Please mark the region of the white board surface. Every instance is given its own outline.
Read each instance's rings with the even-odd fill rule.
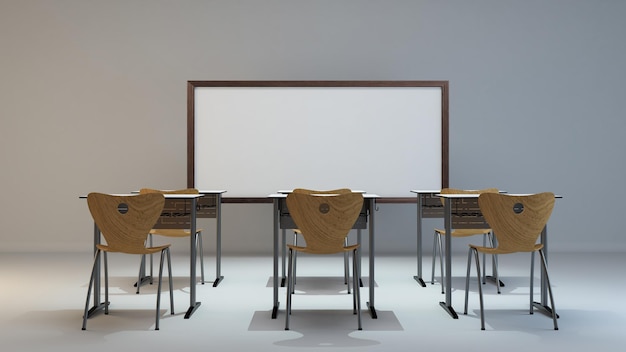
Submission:
[[[279,190],[296,188],[329,189],[345,187],[362,190],[385,197],[411,197],[410,189],[438,189],[442,187],[442,87],[436,87],[251,87],[232,87],[196,86],[194,90],[194,186],[199,189],[226,189],[228,197],[264,197]]]

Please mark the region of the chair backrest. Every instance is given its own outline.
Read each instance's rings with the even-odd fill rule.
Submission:
[[[287,205],[293,220],[305,239],[308,251],[312,253],[323,254],[337,253],[343,251],[344,241],[357,219],[363,206],[363,197],[361,193],[350,193],[338,194],[311,194],[294,192],[289,194],[286,199]]]
[[[497,248],[502,251],[509,252],[524,252],[533,250],[539,236],[549,220],[554,206],[555,198],[554,194],[549,192],[520,196],[492,193],[485,193],[480,195],[478,200],[480,208],[485,218],[493,230],[497,240]]]
[[[190,188],[175,190],[162,190],[147,188],[143,188],[138,192],[141,194],[153,193],[170,194],[199,194],[198,190],[194,188]]]
[[[89,194],[87,198],[88,206],[92,216],[111,250],[127,253],[142,253],[148,233],[161,214],[164,204],[164,195],[157,193],[128,196],[117,196],[94,192]]]

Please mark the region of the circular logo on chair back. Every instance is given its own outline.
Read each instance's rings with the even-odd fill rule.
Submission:
[[[330,206],[326,203],[321,203],[319,207],[319,211],[323,214],[325,214],[329,212],[330,208]]]
[[[128,211],[128,205],[124,203],[119,203],[117,207],[118,212],[122,214],[126,214]]]
[[[524,210],[524,205],[521,203],[515,203],[513,207],[513,209],[514,213],[519,214],[523,212]]]

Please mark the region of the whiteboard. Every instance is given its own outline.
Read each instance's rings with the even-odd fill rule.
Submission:
[[[348,187],[391,198],[411,197],[410,189],[439,189],[447,185],[448,172],[447,147],[447,81],[424,82],[414,81],[190,81],[188,95],[188,186],[200,189],[225,189],[228,197],[249,198],[265,197],[280,190],[296,188],[329,189]]]

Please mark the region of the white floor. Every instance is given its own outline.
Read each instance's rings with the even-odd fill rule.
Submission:
[[[154,331],[154,309],[156,285],[144,286],[140,295],[135,294],[133,285],[138,259],[120,255],[110,257],[111,296],[110,315],[98,314],[88,320],[87,331],[81,331],[82,314],[91,262],[89,254],[2,254],[0,258],[0,309],[0,342],[4,351],[127,351],[133,349],[144,351],[170,351],[180,349],[188,351],[268,351],[307,350],[410,351],[435,349],[446,351],[454,349],[490,351],[510,351],[587,350],[623,345],[625,341],[626,307],[621,298],[626,288],[623,271],[626,266],[626,256],[620,253],[580,254],[551,253],[550,269],[560,330],[554,332],[551,319],[542,314],[528,315],[527,258],[516,255],[500,257],[501,277],[506,285],[498,296],[493,285],[484,285],[487,331],[480,331],[479,306],[475,281],[470,287],[470,306],[468,315],[463,315],[464,285],[466,257],[461,254],[455,256],[453,267],[453,306],[459,314],[459,320],[452,319],[438,304],[444,299],[438,283],[422,288],[413,278],[417,271],[415,257],[379,257],[376,262],[376,306],[379,319],[372,319],[364,309],[362,331],[356,330],[356,318],[351,313],[351,296],[346,294],[342,285],[342,262],[340,258],[299,258],[298,294],[294,298],[290,332],[284,330],[284,315],[281,310],[277,319],[271,319],[272,297],[271,279],[272,261],[270,257],[223,257],[222,266],[223,282],[215,288],[209,283],[198,286],[197,295],[202,304],[190,319],[182,318],[189,304],[188,261],[184,255],[174,256],[175,315],[170,315],[167,295],[163,295],[161,330]],[[216,276],[213,259],[207,261],[208,282]],[[424,276],[430,280],[430,257],[424,260]],[[363,306],[368,299],[368,287],[362,289]],[[280,288],[280,303],[284,309],[285,291]]]

